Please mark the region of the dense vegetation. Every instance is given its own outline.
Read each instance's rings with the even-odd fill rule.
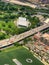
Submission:
[[[22,6],[14,4],[7,3],[3,2],[0,1],[0,39],[3,39],[8,38],[13,35],[22,33],[29,30],[29,29],[34,28],[40,25],[39,20],[37,17],[31,17],[31,15],[36,14],[36,11],[33,9],[27,6]],[[25,17],[31,22],[31,26],[27,28],[18,28],[16,25],[15,27],[14,21],[18,19],[18,17]],[[15,31],[14,32],[14,30],[15,30]]]

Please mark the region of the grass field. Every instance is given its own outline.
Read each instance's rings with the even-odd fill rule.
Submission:
[[[13,61],[12,59],[16,59],[21,63],[23,64],[21,65],[45,65],[43,64],[33,56],[33,54],[26,49],[22,47],[14,49],[10,51],[5,50],[8,52],[1,52],[0,55],[0,65],[16,65]],[[26,60],[27,58],[32,59],[33,62],[31,63],[26,62]]]

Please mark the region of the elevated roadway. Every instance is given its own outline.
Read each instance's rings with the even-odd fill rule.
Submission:
[[[14,42],[17,42],[27,37],[36,33],[49,27],[49,23],[47,24],[45,24],[41,26],[30,30],[21,34],[17,35],[17,36]]]
[[[12,44],[19,41],[23,39],[36,33],[49,27],[49,23],[48,23],[46,24],[45,24],[36,28],[30,30],[21,34],[17,35],[15,35],[9,38],[10,39],[1,40],[0,43],[0,48],[5,47],[9,45],[13,45]]]

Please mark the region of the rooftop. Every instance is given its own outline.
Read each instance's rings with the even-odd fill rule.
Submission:
[[[43,37],[48,40],[49,40],[49,34],[46,33],[41,36]]]
[[[43,22],[48,23],[49,23],[49,18],[48,18]]]
[[[17,21],[17,26],[23,26],[28,27],[30,23],[25,17],[19,17]]]

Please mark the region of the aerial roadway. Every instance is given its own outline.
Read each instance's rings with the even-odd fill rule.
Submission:
[[[45,24],[36,28],[30,30],[18,35],[13,36],[8,39],[2,40],[0,42],[0,48],[2,48],[6,46],[10,45],[16,42],[18,42],[23,39],[34,34],[43,30],[49,27],[49,23]]]

